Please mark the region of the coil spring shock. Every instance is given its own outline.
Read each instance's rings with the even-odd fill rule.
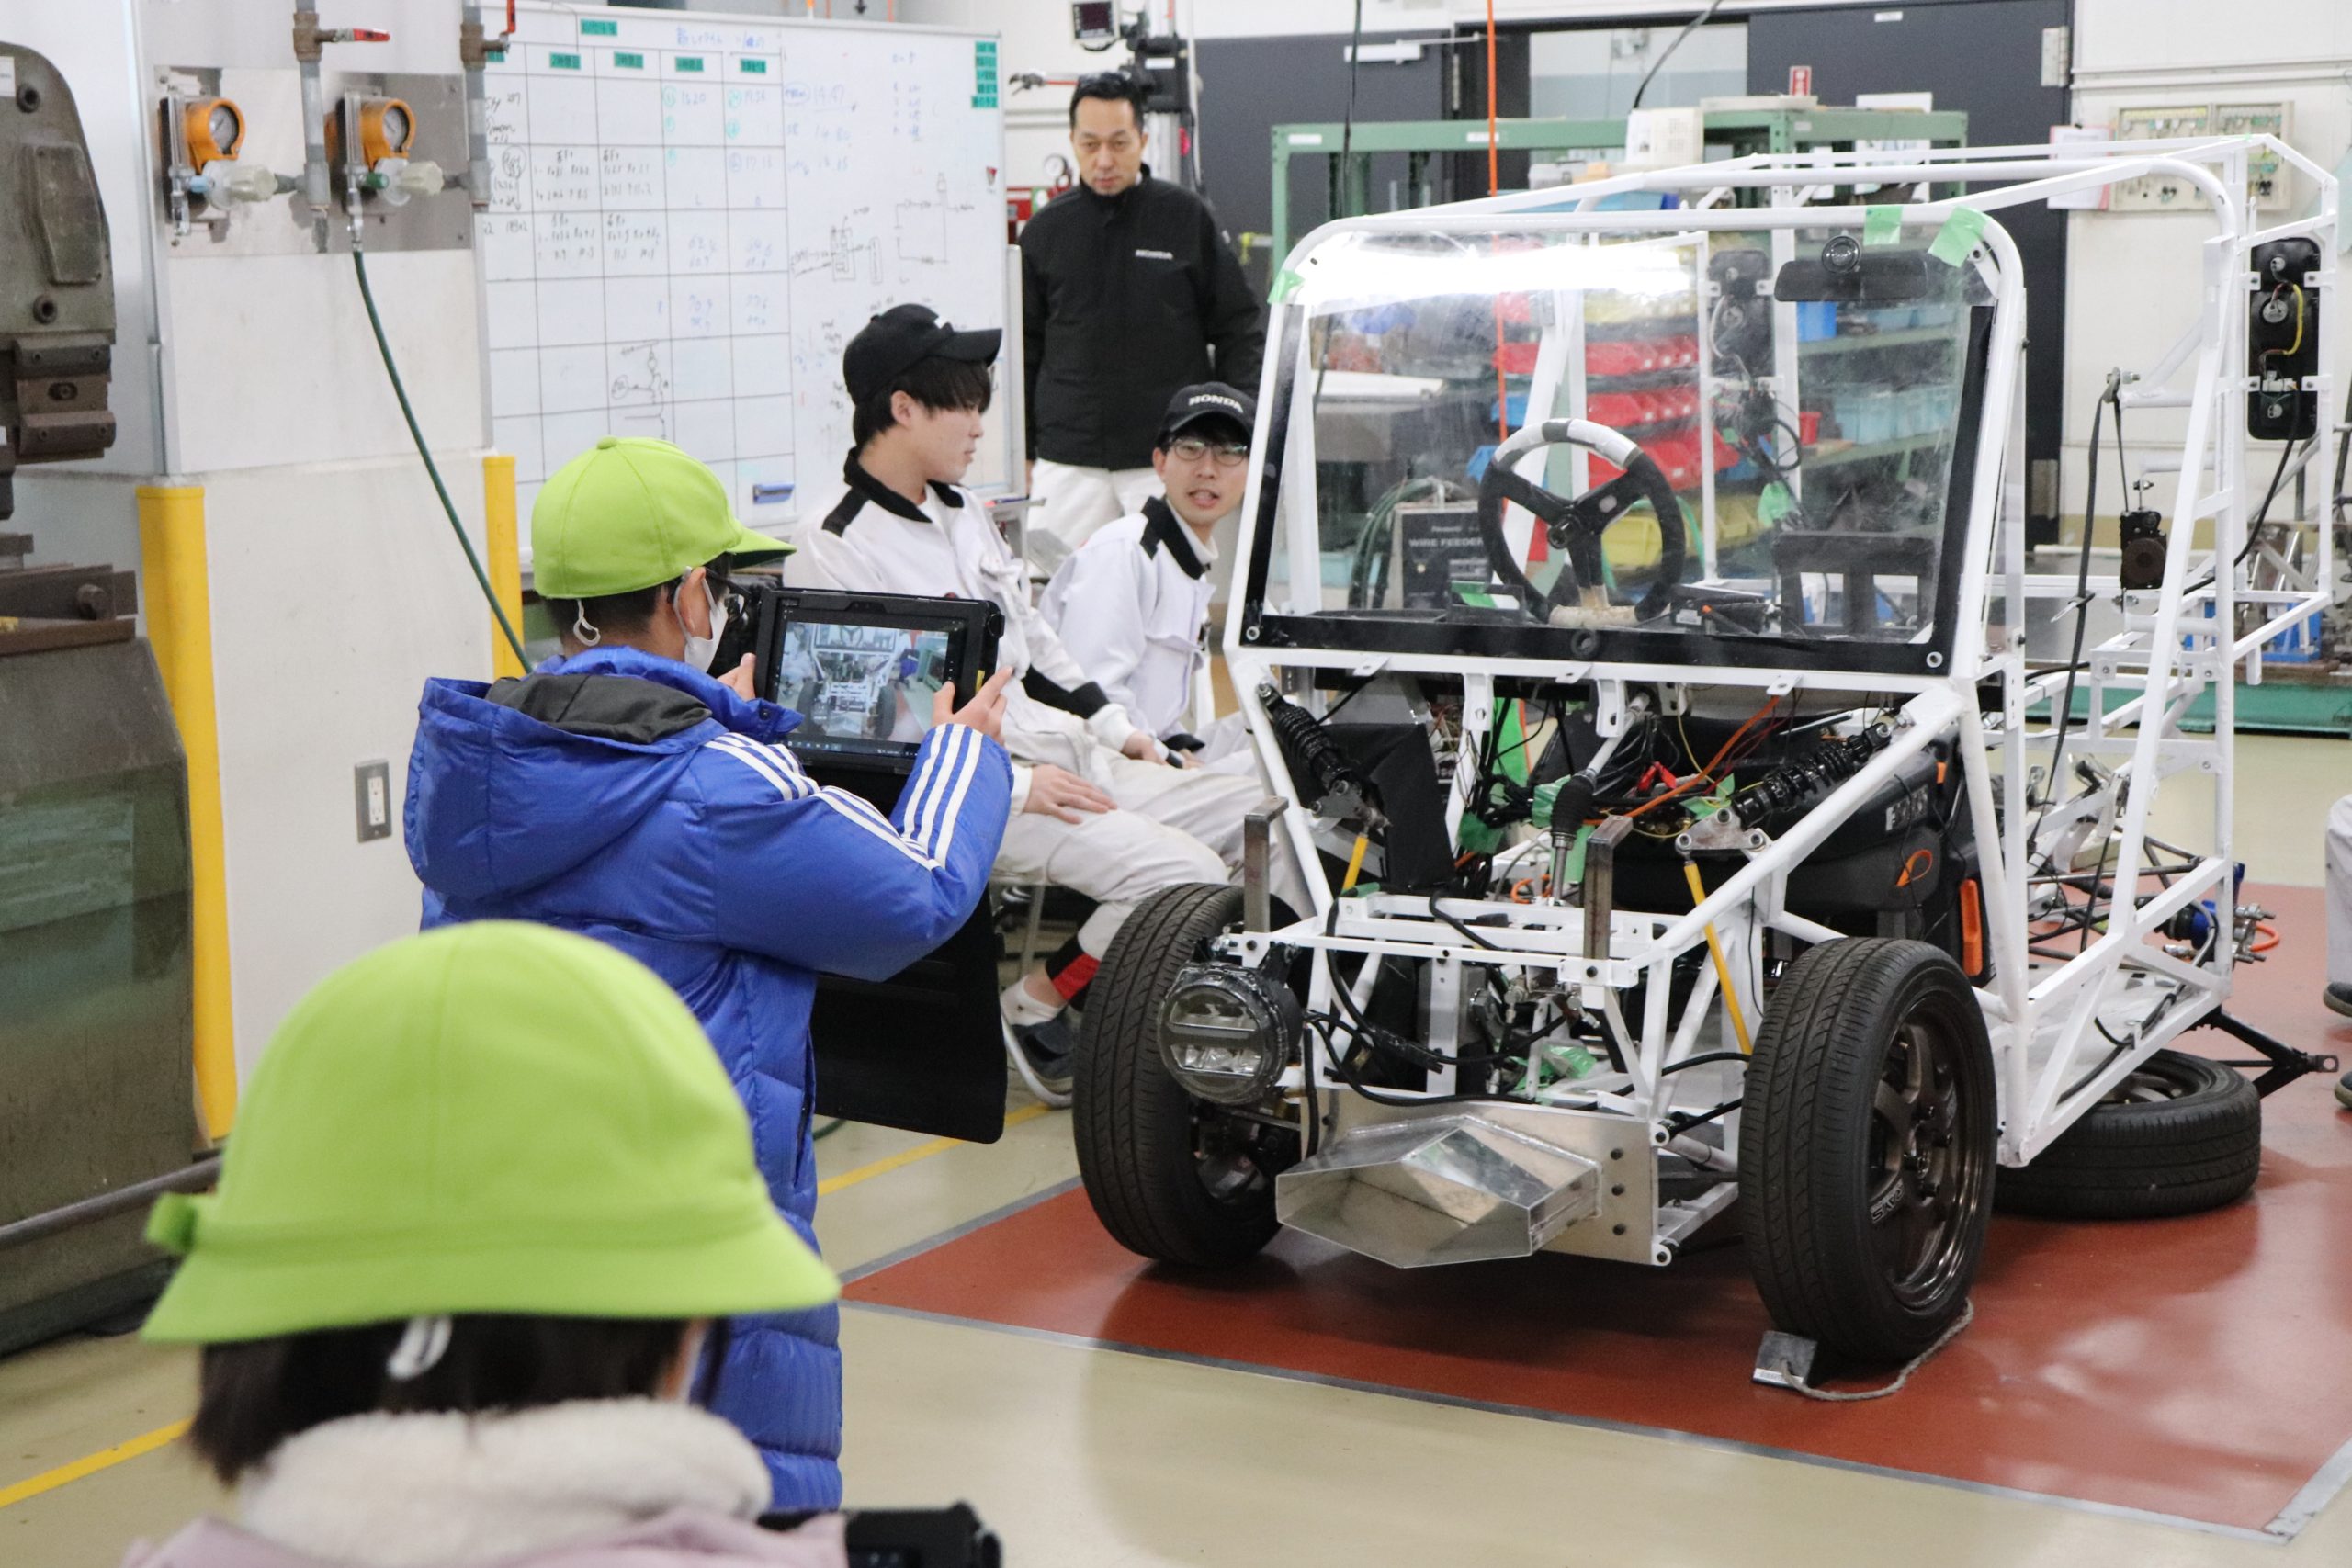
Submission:
[[[1313,789],[1315,807],[1373,826],[1385,821],[1372,782],[1330,736],[1328,727],[1313,714],[1284,698],[1271,682],[1261,682],[1256,692],[1278,743],[1295,775]]]
[[[1738,792],[1731,805],[1742,827],[1753,829],[1770,818],[1782,816],[1824,796],[1840,784],[1855,775],[1888,741],[1891,734],[1884,725],[1874,725],[1849,738],[1822,743],[1752,785]]]

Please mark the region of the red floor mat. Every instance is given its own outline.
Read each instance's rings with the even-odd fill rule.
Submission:
[[[2096,1225],[1998,1219],[1978,1292],[1975,1325],[1893,1400],[1830,1406],[1750,1384],[1747,1371],[1767,1320],[1735,1245],[1656,1270],[1550,1255],[1508,1263],[1399,1272],[1288,1232],[1253,1265],[1211,1280],[1164,1276],[1108,1240],[1076,1191],[1040,1204],[856,1281],[849,1299],[1464,1399],[1653,1427],[2257,1530],[2269,1524],[2352,1433],[2352,1116],[2339,1115],[2327,1082],[2306,1078],[2267,1101],[2265,1173],[2251,1202],[2183,1220]],[[2352,1026],[2323,1010],[2324,911],[2317,889],[2247,889],[2279,912],[2288,939],[2267,964],[2244,971],[2234,1011],[2302,1047],[2352,1055]],[[2218,1055],[2243,1055],[2232,1041],[2206,1032]]]

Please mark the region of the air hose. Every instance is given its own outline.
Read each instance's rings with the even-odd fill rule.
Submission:
[[[1713,924],[1710,922],[1703,927],[1706,942],[1734,1032],[1742,1055],[1752,1055],[1753,1044],[1734,986],[1728,964]],[[1683,861],[1685,876],[1694,900],[1694,908],[1705,901],[1707,894],[1696,862],[1687,857]]]
[[[395,363],[372,294],[363,252],[355,246],[352,255],[358,285],[373,334],[401,413],[416,450],[424,466],[443,510],[483,596],[518,663],[527,671],[530,663],[520,638],[497,597],[478,554],[458,516],[424,440]]]

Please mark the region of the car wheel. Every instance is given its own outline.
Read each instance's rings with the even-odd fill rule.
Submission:
[[[1205,956],[1214,939],[1241,925],[1241,890],[1226,885],[1189,885],[1163,890],[1136,908],[1114,940],[1092,982],[1077,1052],[1072,1117],[1081,1182],[1102,1225],[1118,1243],[1147,1258],[1195,1267],[1231,1265],[1258,1253],[1275,1234],[1274,1177],[1297,1157],[1297,1135],[1196,1100],[1169,1076],[1158,1042],[1160,1009],[1182,969]]]
[[[2252,1081],[2231,1066],[2185,1053],[2159,1049],[2024,1168],[2003,1172],[1998,1190],[2003,1211],[2050,1218],[2120,1219],[2181,1215],[2217,1208],[2237,1201],[2252,1189],[2260,1170],[2262,1103]]]
[[[1901,1362],[1926,1351],[1963,1310],[1984,1250],[1996,1159],[1996,1080],[1987,1034],[1973,990],[1951,956],[1926,942],[1885,938],[1826,942],[1805,952],[1788,968],[1768,1007],[1746,1079],[1738,1152],[1744,1230],[1753,1274],[1775,1325],[1857,1362]]]

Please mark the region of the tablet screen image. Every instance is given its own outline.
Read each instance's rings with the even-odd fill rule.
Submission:
[[[945,630],[798,620],[783,626],[775,666],[775,700],[802,715],[802,724],[791,738],[795,747],[860,752],[918,742],[929,728],[934,694],[949,677],[950,633]]]

